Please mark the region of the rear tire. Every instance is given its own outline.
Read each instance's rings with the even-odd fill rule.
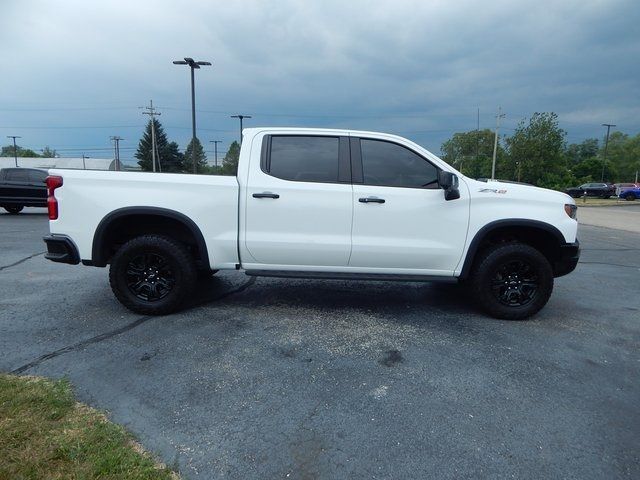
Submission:
[[[480,254],[471,273],[470,281],[473,297],[482,309],[495,318],[510,320],[522,320],[528,318],[538,312],[547,302],[552,292],[554,280],[552,268],[547,259],[537,250],[525,244],[517,243],[507,243],[492,247]]]
[[[628,193],[624,195],[625,200],[629,201],[633,201],[637,199],[633,193]]]
[[[10,214],[14,214],[14,215],[19,213],[23,210],[24,206],[4,206],[3,208]]]
[[[111,287],[117,299],[127,308],[137,313],[149,315],[162,315],[174,312],[180,308],[189,294],[195,289],[197,272],[194,258],[189,253],[184,245],[168,237],[157,235],[143,235],[127,242],[116,252],[111,261],[109,277]]]

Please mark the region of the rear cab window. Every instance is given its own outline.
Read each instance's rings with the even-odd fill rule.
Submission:
[[[29,173],[30,182],[36,184],[42,184],[44,185],[47,175],[48,174],[44,172],[39,170],[30,170]]]
[[[285,180],[303,182],[335,183],[339,182],[341,143],[339,136],[272,135],[267,138],[263,150],[263,158],[261,162],[262,171],[270,175]]]
[[[6,181],[21,182],[29,182],[29,177],[27,169],[11,169],[7,170],[5,179]]]

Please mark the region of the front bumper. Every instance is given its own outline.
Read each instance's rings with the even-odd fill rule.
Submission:
[[[74,243],[69,237],[62,235],[47,235],[43,239],[47,246],[47,253],[45,254],[45,258],[55,262],[73,264],[78,264],[80,261],[78,250]]]
[[[554,277],[558,277],[563,276],[573,271],[576,267],[578,263],[580,255],[579,241],[576,239],[576,243],[569,243],[560,246],[560,258],[554,262],[553,267]]]

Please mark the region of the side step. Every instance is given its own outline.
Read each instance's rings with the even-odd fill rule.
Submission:
[[[361,281],[390,281],[413,282],[435,282],[456,283],[458,279],[452,276],[402,275],[404,274],[381,274],[359,273],[331,272],[299,271],[263,270],[245,270],[247,276],[268,277],[289,278],[312,279],[346,280]]]

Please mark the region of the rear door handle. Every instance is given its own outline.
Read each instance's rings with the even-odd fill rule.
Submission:
[[[362,198],[359,198],[359,202],[362,203],[378,203],[382,204],[385,203],[385,200],[381,198],[373,197],[366,197]]]
[[[252,196],[255,198],[267,198],[278,199],[279,197],[279,195],[274,193],[266,192],[262,192],[264,193],[254,193]]]

